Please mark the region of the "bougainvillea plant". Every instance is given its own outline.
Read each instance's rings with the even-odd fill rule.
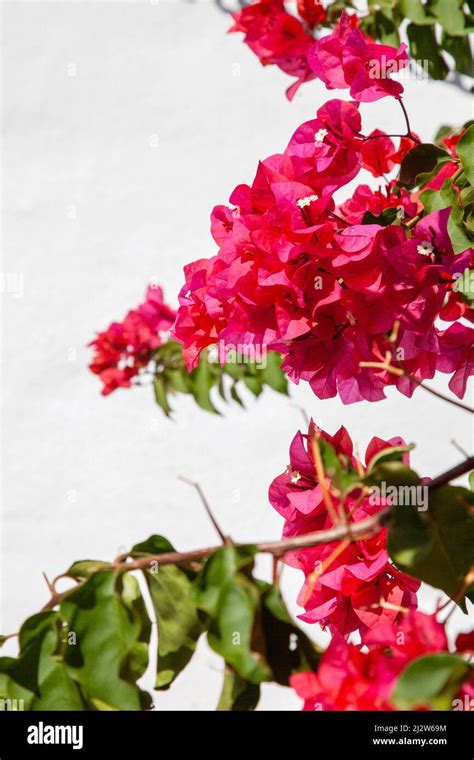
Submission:
[[[293,3],[282,0],[249,0],[245,7],[233,13],[234,23],[229,31],[243,34],[245,43],[258,58],[263,66],[275,65],[297,80],[285,91],[290,101],[303,83],[318,78],[333,89],[358,86],[359,78],[366,76],[361,65],[363,61],[373,64],[385,55],[395,71],[410,64],[404,48],[410,51],[412,68],[419,76],[427,75],[435,79],[445,79],[449,74],[474,76],[474,71],[468,34],[472,31],[474,19],[474,4],[460,0],[391,0],[379,3],[371,2],[354,4],[349,0],[337,0],[328,3],[317,0],[297,0]],[[393,48],[400,45],[400,28],[405,20],[407,24],[405,34],[407,42],[403,44],[397,55],[393,58]],[[453,57],[455,72],[451,72],[446,55]],[[337,63],[342,63],[342,70],[333,67]],[[393,83],[388,86],[398,89],[399,85]],[[351,9],[350,17],[344,9]],[[375,39],[383,44],[374,45]]]
[[[345,90],[347,99],[331,98],[294,131],[285,149],[259,162],[253,182],[236,186],[227,205],[216,205],[210,218],[216,253],[186,266],[177,312],[165,304],[162,289],[151,284],[143,303],[93,339],[91,369],[102,381],[104,396],[120,388],[152,383],[158,404],[170,415],[169,395],[190,393],[203,409],[217,411],[216,392],[240,402],[239,389],[244,386],[257,397],[265,384],[285,394],[288,382],[307,382],[319,400],[338,395],[344,403],[382,400],[389,385],[409,397],[419,386],[470,413],[474,411],[465,400],[468,377],[474,373],[473,308],[474,168],[472,123],[442,128],[432,144],[412,131],[398,72],[408,64],[407,48],[392,33],[404,12],[418,31],[409,31],[411,50],[433,38],[436,23],[443,27],[442,47],[455,57],[463,49],[467,15],[461,2],[448,19],[444,3],[394,2],[363,17],[342,12],[344,3],[297,2],[298,19],[277,0],[260,0],[235,15],[235,28],[264,63],[275,63],[300,82],[319,77],[329,90]],[[221,541],[216,547],[179,552],[163,536],[153,535],[111,561],[81,560],[47,584],[51,595],[42,610],[20,626],[18,656],[0,658],[0,699],[21,700],[27,710],[149,710],[154,699],[140,684],[150,660],[151,624],[148,610],[153,609],[158,631],[155,690],[168,689],[189,662],[202,635],[223,661],[223,685],[218,710],[254,710],[263,682],[292,686],[306,710],[458,710],[474,705],[474,630],[448,644],[445,625],[456,606],[465,612],[474,600],[474,490],[449,483],[474,468],[472,455],[446,472],[419,475],[410,468],[410,448],[400,436],[385,441],[374,435],[362,460],[345,428],[327,433],[313,420],[291,441],[288,466],[270,483],[269,503],[283,517],[282,539],[242,545],[226,536],[203,500]],[[303,572],[299,618],[330,633],[330,645],[322,652],[289,615],[278,585],[280,562]],[[378,128],[366,135],[360,114],[364,107],[382,109],[385,97],[398,101],[402,126],[389,135]],[[439,589],[439,607],[429,616],[418,609],[420,583]],[[260,552],[274,557],[273,583],[255,577],[254,558]],[[439,371],[450,375],[448,397],[425,383]],[[359,184],[340,201],[333,196],[357,177]]]

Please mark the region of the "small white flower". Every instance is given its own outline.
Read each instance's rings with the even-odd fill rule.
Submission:
[[[323,143],[324,140],[328,133],[327,129],[322,128],[315,133],[314,138],[315,143]]]
[[[431,242],[427,240],[423,240],[421,244],[417,246],[417,251],[420,255],[429,256],[433,253],[433,246]]]
[[[297,199],[297,203],[298,207],[302,209],[308,206],[313,202],[318,200],[318,196],[316,194],[312,194],[314,195],[307,196],[298,200]]]
[[[121,358],[117,364],[117,368],[120,370],[126,369],[124,368],[128,367],[133,367],[135,363],[134,356],[130,356],[126,358]]]
[[[290,478],[292,484],[297,484],[300,479],[302,478],[301,474],[297,471],[296,470],[292,472],[291,480]]]
[[[349,324],[353,326],[354,325],[358,322],[357,321],[354,315],[349,311],[346,312],[346,317],[349,322]]]
[[[397,211],[396,218],[399,220],[404,220],[406,215],[405,212],[405,210],[403,206],[399,206],[397,207]]]

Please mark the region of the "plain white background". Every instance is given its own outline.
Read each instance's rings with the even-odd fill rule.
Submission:
[[[248,412],[229,406],[219,418],[200,411],[188,398],[177,399],[175,421],[166,420],[154,403],[150,388],[121,391],[104,400],[98,380],[87,371],[89,339],[140,301],[151,277],[160,281],[174,306],[184,263],[216,252],[208,229],[212,205],[226,201],[236,183],[251,181],[258,159],[283,149],[298,124],[312,117],[317,107],[331,96],[318,81],[305,86],[291,105],[283,97],[290,80],[275,68],[263,69],[237,35],[225,36],[230,21],[211,1],[160,0],[155,3],[2,2],[3,40],[2,271],[20,276],[22,296],[3,292],[3,451],[1,633],[11,632],[48,599],[41,571],[53,577],[77,558],[109,558],[152,533],[163,533],[181,550],[214,542],[215,536],[194,492],[176,479],[179,473],[200,481],[224,529],[239,541],[278,538],[282,521],[267,503],[267,485],[288,463],[288,446],[301,421],[298,403],[331,433],[344,423],[363,452],[370,437],[399,435],[418,444],[412,460],[419,473],[435,475],[461,459],[450,439],[469,449],[473,432],[467,415],[419,391],[411,401],[394,392],[382,403],[344,406],[337,400],[318,401],[306,387],[292,388],[292,401],[267,390],[257,403],[248,397]],[[406,102],[415,131],[429,140],[440,123],[461,123],[469,117],[469,96],[450,85],[411,80],[406,83]],[[170,691],[156,696],[157,709],[214,709],[222,680],[220,660],[201,642],[194,660]],[[388,100],[363,107],[364,128],[399,132],[404,127],[398,107]],[[299,700],[286,688],[263,686],[262,709],[299,709]],[[293,612],[300,576],[286,569],[283,580],[285,595]],[[421,595],[423,609],[430,610],[439,594],[426,589]],[[469,628],[469,619],[459,613],[452,618],[455,629]],[[269,577],[269,558],[261,559],[261,572]],[[326,637],[306,626],[320,642]],[[435,385],[446,389],[444,376]]]

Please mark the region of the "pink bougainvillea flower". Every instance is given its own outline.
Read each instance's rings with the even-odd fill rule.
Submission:
[[[217,206],[211,216],[211,230],[219,249],[215,257],[186,266],[174,334],[183,344],[188,369],[195,367],[202,349],[217,342],[225,355],[225,346],[238,344],[244,353],[256,349],[277,351],[283,355],[282,368],[293,382],[307,381],[319,399],[339,396],[344,403],[385,399],[385,388],[392,385],[410,397],[421,380],[432,378],[437,370],[454,373],[457,392],[463,392],[471,364],[465,343],[439,361],[440,345],[447,345],[452,332],[440,342],[439,317],[451,322],[470,313],[453,294],[453,278],[473,263],[470,251],[455,255],[448,235],[449,208],[434,212],[409,229],[400,224],[415,217],[422,210],[416,193],[411,195],[390,180],[377,191],[359,185],[351,199],[336,209],[333,194],[356,176],[363,163],[377,175],[392,166],[397,150],[390,139],[385,152],[372,154],[370,143],[384,143],[385,137],[368,141],[362,136],[358,104],[332,99],[317,110],[316,117],[297,128],[284,152],[261,160],[251,185],[238,185],[230,196],[230,206]],[[385,358],[390,355],[401,375],[388,370]],[[382,213],[387,208],[397,209],[391,219]]]
[[[385,621],[370,631],[361,645],[349,643],[339,634],[335,634],[319,665],[317,672],[306,672],[295,674],[291,677],[290,684],[304,701],[303,710],[376,710],[391,711],[396,709],[391,698],[397,679],[410,662],[425,654],[447,652],[448,646],[444,627],[434,616],[411,610],[399,618],[396,625]],[[458,695],[471,694],[474,686],[474,678],[471,674],[462,684]],[[471,650],[472,632],[461,641],[467,651]],[[428,705],[421,705],[418,709],[430,709]]]
[[[116,389],[122,387],[130,387],[135,376],[149,364],[154,352],[162,343],[162,333],[168,331],[175,319],[175,312],[164,303],[162,288],[152,285],[147,288],[145,301],[135,309],[130,311],[122,322],[114,322],[105,331],[98,333],[96,338],[89,344],[93,349],[93,358],[89,366],[91,371],[99,376],[103,384],[102,395],[108,395]]]
[[[379,129],[374,129],[363,143],[360,150],[363,168],[367,169],[373,176],[380,177],[390,172],[396,164],[392,157],[395,155],[395,146],[391,138]]]
[[[275,64],[286,73],[298,79],[287,91],[287,96],[291,100],[302,83],[316,78],[307,61],[307,54],[313,42],[311,34],[306,31],[298,18],[286,12],[283,0],[260,0],[233,14],[234,23],[229,32],[244,32],[244,41],[248,46],[258,57],[263,65]],[[308,13],[310,9],[310,2],[308,2]]]
[[[437,361],[437,369],[450,374],[454,372],[449,384],[450,389],[461,399],[465,394],[468,378],[474,374],[474,329],[457,322],[439,334],[439,353]]]
[[[396,208],[400,219],[407,220],[417,215],[423,208],[417,198],[417,194],[411,194],[402,188],[395,194],[394,190],[396,182],[392,181],[383,189],[373,190],[367,185],[359,185],[355,190],[352,196],[338,207],[337,212],[348,222],[352,225],[360,224],[368,211],[375,216],[379,216],[386,208]]]
[[[341,89],[350,88],[351,97],[360,102],[374,101],[386,96],[400,97],[403,91],[402,85],[389,76],[408,66],[408,59],[405,43],[398,49],[389,46],[377,44],[365,36],[358,26],[358,18],[354,15],[350,16],[344,11],[338,24],[332,33],[317,40],[309,51],[308,61],[316,76],[323,81],[328,89]]]
[[[297,0],[296,6],[298,14],[305,22],[311,30],[325,21],[327,14],[323,4],[318,0]]]
[[[396,570],[389,560],[386,548],[386,529],[372,537],[350,543],[340,552],[340,541],[288,553],[284,558],[286,563],[303,571],[306,578],[297,601],[306,609],[300,617],[303,621],[319,624],[345,636],[356,630],[363,633],[384,621],[395,622],[404,609],[416,606],[416,591],[420,585],[418,581]],[[364,469],[354,456],[352,442],[345,428],[341,427],[334,437],[318,429],[312,422],[307,435],[297,434],[290,447],[290,464],[285,472],[277,477],[270,486],[269,495],[270,503],[285,519],[283,535],[289,537],[334,527],[317,475],[310,443],[314,436],[331,444],[337,455],[356,470]],[[345,497],[344,506],[331,496],[336,514],[344,508],[350,522],[356,522],[377,513],[388,504],[362,495],[360,488],[356,488]],[[385,441],[375,438],[369,444],[366,454],[366,464],[379,452],[391,446],[403,444],[400,438]]]
[[[361,153],[362,143],[360,139],[361,119],[357,104],[336,99],[328,102],[318,109],[315,119],[304,123],[294,133],[284,153],[290,158],[293,171],[300,180],[308,183],[318,192],[330,192],[349,182],[361,169]]]

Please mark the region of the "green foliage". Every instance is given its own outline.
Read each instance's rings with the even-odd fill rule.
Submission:
[[[471,202],[463,208],[461,201],[450,177],[444,181],[440,190],[426,190],[420,195],[420,199],[427,213],[450,207],[451,211],[448,223],[448,231],[455,253],[460,253],[471,246],[472,236],[466,223],[467,219],[471,214],[472,208]]]
[[[117,576],[113,571],[103,571],[95,574],[66,596],[60,607],[61,616],[77,637],[77,643],[65,648],[63,655],[65,663],[74,680],[78,682],[89,704],[97,709],[141,710],[150,705],[150,697],[136,685],[136,681],[145,671],[146,663],[143,653],[143,644],[149,645],[150,623],[144,605],[139,605],[140,593],[136,580],[131,576]]]
[[[459,691],[460,685],[473,670],[472,666],[456,655],[447,653],[436,653],[422,656],[411,662],[400,675],[391,696],[392,703],[401,710],[409,710],[426,707],[436,710],[451,710],[454,697]]]
[[[430,143],[423,143],[416,146],[409,151],[404,158],[401,164],[399,179],[398,180],[401,185],[411,188],[422,186],[431,180],[438,172],[443,164],[451,160],[450,156],[446,149],[440,147]]]
[[[207,349],[203,350],[197,367],[189,373],[186,369],[182,355],[182,346],[174,341],[169,341],[158,348],[154,357],[156,368],[153,384],[156,402],[167,416],[171,415],[170,397],[180,393],[192,395],[198,405],[206,411],[219,414],[212,391],[216,388],[216,392],[225,403],[232,400],[242,406],[241,388],[245,387],[257,398],[266,386],[284,395],[288,395],[288,384],[285,376],[280,368],[281,356],[273,351],[263,355],[260,362],[246,361],[234,354],[229,354],[226,362],[222,368],[218,361],[213,359],[211,351]]]
[[[353,467],[348,457],[344,455],[336,453],[335,449],[329,442],[322,438],[318,438],[318,444],[324,469],[328,476],[342,494],[346,494],[362,482],[359,474]]]
[[[194,653],[198,639],[203,629],[195,606],[190,597],[191,583],[196,574],[177,565],[161,565],[151,563],[149,569],[143,570],[155,613],[158,630],[158,647],[156,689],[167,689],[188,663]],[[175,550],[164,537],[154,535],[144,542],[133,547],[131,556],[138,557],[149,555],[155,555]]]
[[[455,253],[460,253],[471,247],[474,240],[474,189],[472,183],[474,176],[474,160],[472,147],[474,140],[474,125],[470,121],[462,127],[465,131],[455,148],[459,159],[453,157],[442,145],[443,139],[457,132],[450,127],[445,125],[439,129],[435,139],[436,144],[421,144],[416,146],[406,154],[401,164],[398,184],[411,189],[420,188],[420,200],[426,214],[447,208],[451,209],[448,224],[448,232]],[[451,175],[443,181],[440,189],[423,189],[430,181],[436,177],[442,168],[448,164],[452,165],[457,164],[452,168]]]
[[[465,174],[471,185],[474,185],[474,124],[471,124],[462,136],[459,141],[456,149],[458,154]]]
[[[473,70],[472,55],[467,34],[473,31],[473,10],[472,3],[468,11],[464,0],[368,0],[366,11],[362,8],[363,14],[360,24],[362,29],[381,43],[396,46],[400,45],[400,37],[398,31],[405,20],[409,22],[406,30],[411,58],[427,67],[429,76],[435,79],[445,79],[451,67],[449,55],[454,59],[455,69],[460,73],[472,76]],[[344,2],[331,3],[328,8],[328,23],[333,24],[344,8],[354,8],[353,3],[348,0]]]
[[[434,587],[441,589],[465,610],[465,596],[472,596],[472,582],[465,582],[473,565],[474,527],[474,494],[464,487],[446,486],[429,493],[428,508],[425,512],[414,506],[400,506],[394,509],[388,535],[388,551],[396,566],[400,569]],[[411,485],[409,472],[406,479],[407,485]]]
[[[231,704],[230,709],[237,709],[234,703],[243,701],[250,705],[258,692],[251,687],[270,680],[288,686],[291,673],[316,667],[319,654],[313,643],[292,621],[277,587],[253,578],[252,572],[255,549],[251,547],[240,547],[228,546],[215,553],[208,561],[195,583],[193,596],[198,606],[209,615],[207,634],[209,645],[224,658],[226,669],[220,707]]]
[[[0,700],[23,700],[24,710],[148,710],[152,703],[151,696],[137,685],[148,667],[151,627],[146,605],[154,609],[158,634],[157,674],[154,689],[168,689],[190,661],[200,635],[206,631],[209,644],[223,659],[224,682],[217,710],[253,710],[259,701],[260,683],[273,681],[288,686],[291,673],[316,667],[320,655],[316,647],[291,619],[278,588],[254,577],[253,570],[255,547],[228,545],[196,564],[159,564],[160,554],[176,551],[167,539],[153,534],[145,541],[135,545],[127,556],[139,564],[149,602],[143,596],[137,578],[127,570],[127,563],[113,564],[87,560],[74,563],[65,575],[75,579],[78,584],[57,603],[58,609],[42,612],[28,619],[20,629],[18,657],[0,657]]]
[[[227,667],[225,670],[223,686],[217,707],[217,711],[251,711],[255,709],[258,704],[260,696],[260,686],[246,681],[233,670]]]
[[[58,612],[40,612],[25,621],[21,628],[19,635],[20,652],[17,658],[4,657],[0,659],[0,698],[4,699],[23,700],[24,708],[30,710],[82,710],[84,703],[79,688],[71,676],[61,655],[65,648],[64,629]]]

